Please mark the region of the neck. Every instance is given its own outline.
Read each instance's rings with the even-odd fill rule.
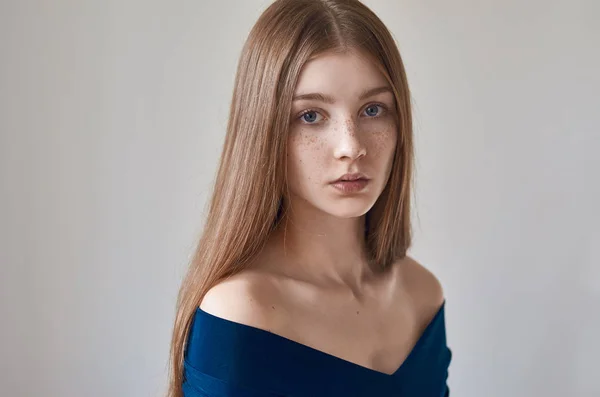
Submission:
[[[341,218],[328,214],[311,206],[303,206],[294,204],[293,208],[286,210],[284,216],[273,234],[273,241],[279,253],[285,258],[284,265],[286,273],[319,285],[342,287],[347,287],[355,291],[361,290],[364,283],[373,273],[368,264],[364,235],[365,225],[365,215],[357,217]]]

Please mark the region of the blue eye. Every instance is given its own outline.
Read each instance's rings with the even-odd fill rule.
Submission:
[[[305,113],[301,116],[302,120],[307,122],[308,123],[314,123],[317,119],[317,112],[313,111],[314,110],[309,110],[309,111]]]
[[[301,114],[299,118],[306,124],[314,124],[317,120],[317,118],[318,112],[312,110],[308,110]]]
[[[365,110],[369,116],[374,117],[379,117],[381,112],[377,112],[377,108],[384,108],[380,105],[374,105],[371,105],[365,109]],[[372,113],[375,112],[374,114]]]

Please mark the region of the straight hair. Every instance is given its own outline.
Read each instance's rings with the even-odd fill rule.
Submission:
[[[237,69],[224,144],[203,230],[179,292],[170,350],[168,397],[183,397],[182,384],[184,380],[184,356],[190,325],[196,309],[209,289],[221,281],[247,268],[265,245],[272,231],[281,219],[283,202],[287,190],[286,177],[286,158],[292,100],[299,74],[305,62],[326,53],[355,51],[367,57],[386,78],[395,96],[398,137],[391,173],[387,185],[374,205],[366,214],[365,238],[369,261],[380,269],[385,269],[398,259],[404,258],[411,242],[410,201],[413,179],[413,133],[410,94],[403,62],[393,37],[381,20],[367,7],[357,0],[277,0],[264,11],[252,29],[243,47]]]

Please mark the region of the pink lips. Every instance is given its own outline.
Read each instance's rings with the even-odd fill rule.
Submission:
[[[365,179],[369,180],[367,176],[361,173],[348,173],[343,175],[335,181],[333,182],[344,181],[352,181],[360,179]]]
[[[333,187],[340,191],[344,193],[354,193],[358,192],[362,190],[366,187],[370,180],[363,174],[359,173],[353,173],[351,174],[346,174],[341,177],[337,180],[331,183]]]

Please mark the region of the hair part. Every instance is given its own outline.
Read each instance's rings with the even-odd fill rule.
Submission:
[[[184,357],[189,329],[195,310],[208,290],[220,281],[245,269],[265,245],[271,233],[283,216],[283,198],[287,197],[286,168],[287,147],[292,100],[300,71],[306,62],[327,52],[357,52],[369,58],[388,81],[395,95],[398,138],[391,173],[386,187],[367,216],[365,237],[370,261],[382,270],[396,260],[404,257],[411,243],[410,202],[413,167],[413,138],[410,96],[405,70],[395,41],[381,20],[368,8],[357,0],[277,0],[264,11],[252,29],[243,47],[237,69],[225,140],[204,227],[179,292],[170,352],[168,397],[183,397],[182,384],[184,377]]]

